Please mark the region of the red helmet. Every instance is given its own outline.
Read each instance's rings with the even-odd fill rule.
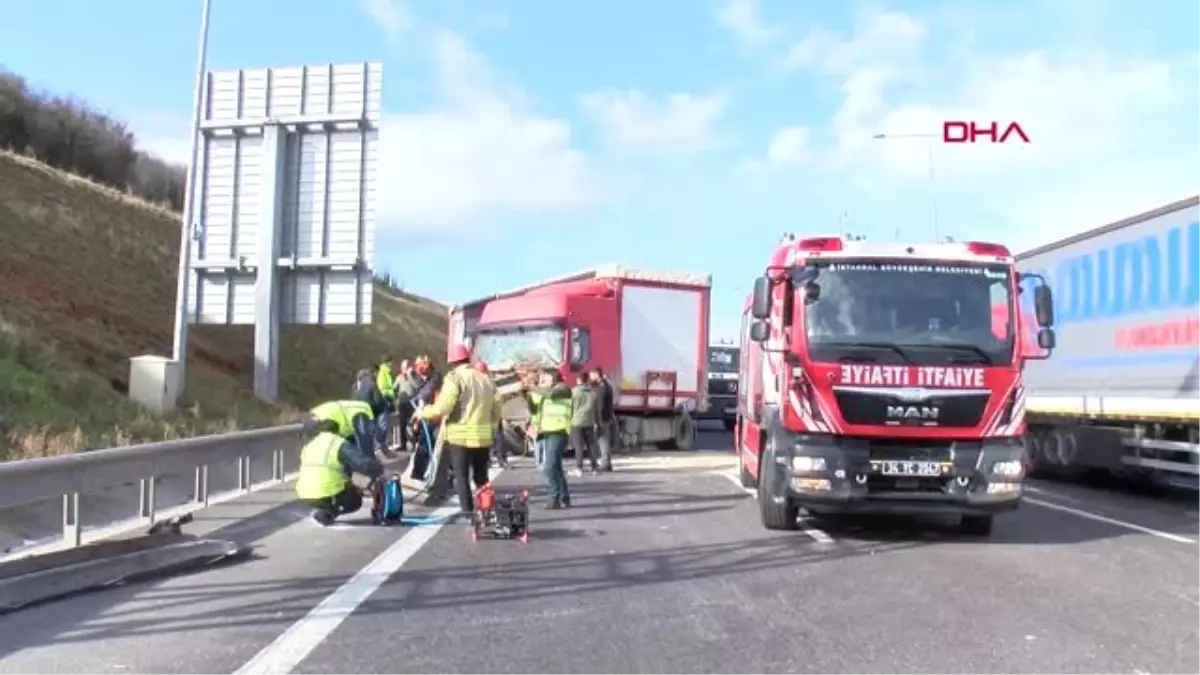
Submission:
[[[469,361],[470,359],[470,353],[467,347],[461,344],[454,344],[448,349],[447,356],[447,364],[454,364]]]

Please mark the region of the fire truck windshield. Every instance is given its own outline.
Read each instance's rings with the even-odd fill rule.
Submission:
[[[511,370],[518,365],[530,365],[542,367],[554,367],[560,365],[563,359],[564,341],[564,329],[556,326],[541,325],[526,327],[480,328],[473,342],[473,357],[483,362],[493,371],[502,371]]]
[[[972,362],[998,365],[1012,362],[1014,337],[1012,292],[1010,272],[1006,267],[920,261],[854,261],[819,264],[809,290],[798,288],[797,298],[805,298],[803,314],[810,355],[816,361],[836,361],[855,357],[871,361],[928,365],[951,362]]]

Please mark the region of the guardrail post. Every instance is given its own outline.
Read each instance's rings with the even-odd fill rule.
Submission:
[[[243,456],[238,458],[238,489],[243,492],[249,492],[251,484],[250,465],[250,456]]]
[[[139,517],[152,524],[155,522],[156,514],[156,490],[155,492],[156,480],[154,476],[141,479],[140,484],[139,507]]]
[[[283,450],[276,450],[272,452],[272,480],[277,481],[282,481],[285,473],[284,465],[285,458]]]
[[[82,529],[80,521],[80,493],[63,494],[63,539],[66,544],[72,547],[79,547],[82,543]]]
[[[195,474],[193,501],[204,506],[208,506],[209,500],[208,477],[208,465],[201,465],[196,467]]]

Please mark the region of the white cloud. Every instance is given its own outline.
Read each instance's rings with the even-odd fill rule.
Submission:
[[[515,88],[505,86],[459,35],[443,30],[434,36],[434,57],[443,105],[428,111],[387,115],[382,122],[380,184],[388,187],[379,191],[378,220],[379,229],[439,231],[471,228],[485,217],[524,212],[550,212],[574,209],[591,204],[599,197],[588,157],[573,147],[569,123],[531,112],[525,96]]]
[[[752,49],[758,49],[772,44],[782,36],[782,31],[775,27],[768,27],[762,20],[757,0],[727,0],[717,12],[717,22],[732,34],[743,46]]]
[[[611,142],[627,148],[660,148],[690,151],[710,148],[715,140],[714,126],[722,116],[727,102],[722,94],[699,95],[683,93],[670,94],[661,100],[655,100],[641,91],[609,91],[591,92],[581,97],[580,104],[584,113],[598,125]]]
[[[372,20],[392,38],[409,29],[413,21],[411,13],[401,0],[361,0],[362,8]]]
[[[786,70],[815,67],[830,73],[844,73],[866,66],[879,66],[890,63],[900,65],[916,56],[929,35],[929,27],[920,19],[900,12],[863,10],[857,13],[855,19],[856,30],[854,37],[846,38],[820,27],[810,30],[806,36],[790,46],[781,64]]]
[[[854,35],[847,37],[818,28],[791,47],[780,63],[787,71],[805,70],[836,88],[841,100],[826,129],[818,130],[808,165],[878,195],[901,195],[929,184],[929,152],[933,151],[937,190],[951,204],[956,199],[970,201],[984,213],[992,213],[1014,242],[1027,243],[1064,236],[1196,192],[1195,140],[1170,142],[1170,130],[1195,137],[1195,60],[1159,61],[1124,58],[1096,49],[1044,49],[1024,53],[986,54],[942,49],[936,56],[926,53],[930,27],[926,20],[893,12],[859,13]],[[941,134],[946,120],[996,122],[1001,129],[1016,121],[1032,139],[1027,145],[1014,138],[1005,143],[943,144]],[[878,141],[872,137],[882,133],[894,137]]]
[[[768,147],[767,156],[768,161],[777,165],[786,165],[803,164],[811,158],[810,138],[811,132],[809,128],[804,126],[791,126],[779,130],[772,139]]]
[[[130,128],[134,133],[137,148],[172,163],[185,164],[189,161],[192,148],[189,138],[188,129],[190,121],[187,115],[171,112],[143,112],[132,116],[128,120]]]

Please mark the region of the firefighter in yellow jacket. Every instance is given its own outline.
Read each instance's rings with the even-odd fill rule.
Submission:
[[[474,511],[472,483],[476,489],[488,484],[490,452],[501,416],[501,400],[490,377],[472,366],[468,350],[459,344],[449,350],[447,358],[449,372],[444,376],[441,388],[432,404],[424,406],[413,417],[429,421],[445,420],[441,433],[444,444],[443,452],[448,454],[454,474],[454,481],[461,508],[464,512]]]
[[[321,525],[331,525],[337,517],[360,510],[363,501],[360,489],[351,482],[352,473],[359,473],[374,481],[383,474],[383,467],[373,453],[372,439],[371,410],[368,404],[358,401],[331,401],[313,408],[308,426],[318,433],[301,448],[299,474],[296,486],[297,497],[313,508],[312,518]]]

